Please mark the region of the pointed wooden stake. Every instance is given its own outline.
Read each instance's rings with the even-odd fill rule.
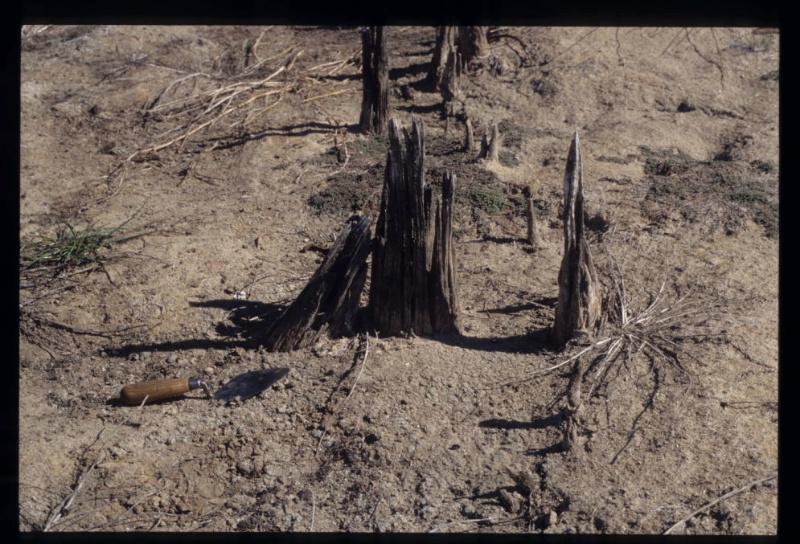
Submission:
[[[570,148],[564,180],[564,252],[558,278],[559,292],[555,315],[554,333],[556,342],[562,346],[578,334],[592,336],[601,315],[601,288],[585,238],[584,227],[584,206],[582,164],[579,137],[576,131]]]

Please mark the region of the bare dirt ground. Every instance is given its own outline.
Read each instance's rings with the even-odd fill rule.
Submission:
[[[777,533],[778,189],[778,34],[751,28],[599,28],[496,28],[490,33],[492,56],[465,74],[461,89],[479,135],[494,120],[505,136],[499,163],[487,164],[460,149],[463,127],[440,119],[441,97],[423,85],[435,39],[432,27],[389,27],[390,111],[406,128],[414,114],[425,120],[429,181],[438,182],[445,167],[457,174],[456,246],[462,334],[438,338],[369,336],[367,354],[358,339],[324,339],[311,349],[278,354],[258,348],[258,333],[301,289],[352,212],[376,212],[380,197],[387,140],[356,133],[361,98],[359,29],[334,27],[28,26],[22,29],[20,231],[23,258],[43,237],[123,226],[89,260],[61,268],[23,260],[20,266],[19,529],[25,531],[347,531],[744,534]],[[569,384],[568,366],[537,375],[584,348],[557,350],[549,343],[563,242],[559,207],[567,152],[574,131],[581,135],[592,253],[610,291],[616,262],[631,299],[627,310],[635,317],[653,302],[672,319],[667,354],[649,346],[587,374],[576,449],[561,451],[563,394]],[[115,403],[121,386],[145,379],[198,375],[215,388],[237,374],[266,366],[290,366],[288,377],[247,402],[225,406],[191,392],[184,399],[132,408]],[[544,242],[536,252],[525,244],[524,189],[534,193]]]

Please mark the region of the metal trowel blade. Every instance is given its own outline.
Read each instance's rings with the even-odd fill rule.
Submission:
[[[256,395],[288,374],[290,368],[272,368],[258,371],[251,371],[238,375],[213,394],[214,399],[229,402],[238,397],[243,401],[248,399]]]

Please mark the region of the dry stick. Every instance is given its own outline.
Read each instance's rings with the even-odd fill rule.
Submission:
[[[43,529],[43,532],[46,532],[65,515],[90,474],[96,466],[104,457],[104,453],[102,451],[95,459],[85,472],[83,472],[79,478],[72,492],[50,516]]]
[[[224,110],[215,117],[176,137],[169,141],[162,144],[141,150],[135,152],[128,157],[125,162],[132,160],[137,155],[146,153],[155,152],[170,146],[179,141],[188,139],[188,137],[205,128],[213,124],[223,117],[239,109],[251,101],[247,99],[244,103],[232,106]],[[271,94],[275,94],[285,92],[290,87],[267,92],[260,95],[255,98],[259,98]]]
[[[325,94],[314,96],[306,99],[301,103],[305,103],[311,101],[316,100],[330,96],[337,95],[357,90],[353,88],[349,88],[343,90],[331,92]]]
[[[191,97],[176,100],[167,104],[163,104],[158,108],[152,109],[155,105],[170,89],[186,80],[200,76],[211,77],[211,76],[202,72],[196,72],[178,79],[172,82],[154,97],[145,104],[144,109],[154,111],[158,111],[159,109],[163,109],[169,105],[180,101],[190,99]]]
[[[281,93],[275,102],[254,113],[248,115],[246,119],[240,123],[235,123],[230,126],[234,127],[238,124],[241,124],[242,126],[246,126],[251,123],[259,116],[271,109],[283,100],[283,94]]]
[[[355,380],[347,396],[336,406],[337,412],[341,409],[345,403],[352,395],[355,390],[355,387],[363,371],[369,351],[369,334],[365,334],[365,348],[360,371]],[[318,453],[322,442],[327,432],[327,429],[323,429],[323,431],[319,438],[317,446],[315,450],[315,457]]]
[[[692,41],[690,37],[689,30],[684,28],[686,35],[686,39],[694,49],[697,54],[702,58],[711,64],[715,65],[720,72],[720,81],[722,90],[724,90],[724,73],[721,65],[712,59],[705,56],[699,49]],[[716,44],[716,38],[714,38],[715,42]],[[717,49],[719,53],[719,50],[717,45]]]
[[[30,315],[29,317],[33,320],[41,324],[48,325],[58,329],[60,329],[77,334],[110,338],[114,335],[134,329],[149,326],[146,324],[141,324],[119,328],[111,331],[95,331],[77,328],[58,322],[46,319],[38,316]],[[157,323],[151,326],[151,328],[159,324]]]
[[[680,43],[686,36],[681,34],[680,29],[675,35],[668,45],[665,48],[659,56],[658,58],[659,58],[664,55],[677,39],[682,36],[681,40],[676,44],[676,46],[680,44]]]
[[[365,334],[365,346],[364,353],[362,361],[361,368],[348,394],[345,398],[340,407],[350,398],[355,390],[356,385],[360,377],[363,372],[365,365],[369,352],[369,334]]]
[[[556,54],[551,60],[554,60],[571,49],[576,45],[598,30],[600,28],[594,28],[580,38],[575,42],[564,50]]]
[[[777,474],[768,477],[753,481],[740,488],[727,493],[715,500],[710,502],[693,512],[670,527],[661,534],[665,535],[671,533],[673,530],[682,526],[692,518],[715,505],[731,497],[748,490],[753,487],[776,478]]]
[[[557,369],[566,365],[579,357],[585,353],[599,346],[607,343],[613,339],[611,336],[597,341],[566,360],[545,369],[536,372],[526,378],[519,380],[513,380],[493,386],[493,388],[501,388],[527,382],[532,381],[540,376],[547,374]]]

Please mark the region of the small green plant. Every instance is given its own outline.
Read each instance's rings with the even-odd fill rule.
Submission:
[[[766,195],[762,191],[749,189],[744,189],[746,190],[739,191],[731,195],[731,199],[736,201],[754,203],[756,202],[765,203],[768,201]]]
[[[500,164],[506,167],[515,167],[519,165],[519,160],[516,155],[512,152],[508,150],[504,149],[500,149],[498,155],[498,159]]]
[[[511,148],[520,149],[524,141],[532,133],[531,129],[522,126],[514,123],[508,120],[502,120],[498,125],[498,129],[502,137],[502,142],[504,146]]]
[[[486,184],[478,184],[464,190],[462,194],[463,199],[471,206],[488,214],[496,214],[502,212],[508,203],[504,194],[498,190]]]
[[[717,184],[724,185],[730,187],[736,187],[742,184],[742,177],[737,173],[723,170],[719,170],[714,173],[712,177],[712,181]]]
[[[776,164],[772,161],[764,160],[758,160],[758,159],[751,162],[751,166],[752,166],[762,173],[770,174],[775,172],[777,168]]]
[[[664,159],[652,158],[647,158],[645,162],[644,169],[645,173],[660,176],[667,176],[684,173],[693,165],[688,161],[681,157],[669,157]]]
[[[67,222],[63,222],[57,229],[55,238],[45,237],[39,237],[23,243],[20,252],[20,265],[22,272],[29,272],[35,270],[52,270],[54,276],[71,267],[82,266],[93,263],[102,265],[112,259],[102,251],[112,249],[112,247],[141,237],[154,232],[150,231],[131,235],[121,235],[120,231],[136,214],[116,227],[107,229],[97,228],[90,225],[80,230]]]
[[[360,138],[351,143],[350,147],[353,152],[358,153],[360,152],[368,156],[377,155],[381,156],[387,153],[389,146],[388,136],[380,134],[376,134]]]

